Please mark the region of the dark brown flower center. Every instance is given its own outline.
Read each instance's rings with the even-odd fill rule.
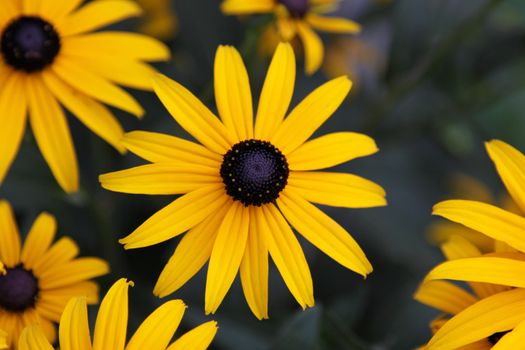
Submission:
[[[60,50],[60,39],[58,34],[50,23],[38,17],[32,16],[22,16],[9,23],[1,34],[0,43],[2,56],[7,64],[18,70],[29,72],[40,71],[52,63]]]
[[[309,8],[309,0],[279,0],[280,3],[284,5],[292,16],[297,17],[302,17],[308,12]]]
[[[31,271],[25,269],[20,265],[16,267],[6,269],[7,273],[4,275],[0,275],[0,308],[14,312],[21,312],[35,305],[39,290],[37,280]]]
[[[289,173],[288,165],[285,157],[278,149],[269,142],[252,139],[235,144],[224,156],[220,171],[221,176],[225,185],[227,193],[235,200],[241,201],[245,206],[254,205],[258,206],[275,201],[286,185]]]

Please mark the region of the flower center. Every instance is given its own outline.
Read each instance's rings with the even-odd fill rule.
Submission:
[[[19,266],[12,268],[6,268],[7,272],[4,276],[0,275],[0,307],[6,310],[16,312],[20,312],[35,305],[36,298],[38,294],[38,282],[32,272],[24,269],[20,264]]]
[[[508,331],[503,331],[505,332],[499,332],[495,333],[488,337],[488,339],[489,343],[493,345],[497,344],[502,337],[508,333]]]
[[[53,62],[60,49],[60,39],[58,34],[50,23],[38,17],[30,16],[21,16],[10,23],[4,30],[0,37],[1,52],[6,63],[18,70],[29,72],[40,71]]]
[[[309,8],[309,0],[278,0],[280,3],[284,5],[292,16],[297,17],[302,17],[308,12]]]
[[[289,172],[288,164],[283,154],[274,146],[269,142],[252,139],[236,143],[224,156],[220,171],[221,176],[226,187],[226,191],[234,200],[238,200],[246,206],[253,205],[260,206],[275,201],[287,183]]]

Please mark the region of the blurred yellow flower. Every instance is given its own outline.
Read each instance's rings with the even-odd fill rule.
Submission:
[[[8,348],[7,337],[7,333],[2,330],[0,330],[0,349],[6,349]]]
[[[161,297],[171,294],[182,286],[209,261],[205,298],[205,313],[215,313],[239,271],[245,296],[253,313],[260,319],[268,318],[268,252],[273,259],[290,291],[303,308],[314,305],[312,278],[302,249],[291,229],[290,224],[309,241],[342,265],[364,276],[372,272],[372,267],[362,250],[346,230],[311,203],[350,208],[385,206],[385,192],[380,186],[359,176],[342,173],[312,171],[327,168],[377,152],[375,141],[366,135],[350,132],[337,132],[307,141],[312,135],[336,110],[348,94],[352,83],[345,77],[336,78],[316,89],[294,108],[285,119],[293,93],[296,73],[294,52],[290,44],[281,43],[277,48],[264,83],[254,124],[251,90],[247,72],[240,55],[234,47],[220,46],[215,57],[215,96],[221,121],[184,87],[164,76],[158,76],[154,84],[156,93],[176,121],[203,145],[167,135],[140,131],[127,133],[123,144],[132,152],[153,163],[100,176],[103,188],[118,192],[150,194],[185,194],[154,215],[132,233],[119,241],[128,249],[151,246],[187,232],[159,278],[154,293]]]
[[[177,17],[171,6],[171,0],[136,0],[144,11],[143,20],[139,30],[144,33],[155,37],[162,40],[169,40],[175,37],[178,27]]]
[[[20,236],[11,207],[6,201],[0,201],[0,278],[0,328],[8,333],[8,343],[13,346],[25,326],[35,323],[39,323],[47,338],[52,342],[57,337],[54,322],[58,321],[67,302],[70,298],[79,295],[86,295],[88,303],[94,304],[98,302],[98,285],[89,279],[106,274],[109,270],[107,263],[101,259],[89,257],[76,259],[79,249],[75,242],[65,236],[52,245],[56,229],[56,222],[54,217],[46,213],[40,214],[34,223],[28,234],[23,247],[21,245]]]
[[[174,342],[169,344],[181,321],[185,311],[186,305],[180,300],[168,301],[156,309],[139,327],[126,345],[128,313],[128,289],[132,283],[120,278],[110,289],[104,298],[99,309],[92,343],[89,328],[86,298],[78,297],[71,299],[68,303],[60,320],[59,335],[59,345],[62,350],[165,350],[206,350],[217,332],[217,325],[215,321],[205,323],[184,334]],[[37,325],[25,328],[19,340],[19,350],[54,350],[44,335],[43,331]]]
[[[62,105],[94,132],[121,152],[126,151],[120,143],[123,133],[122,127],[104,103],[141,117],[144,111],[136,100],[116,84],[151,91],[151,78],[155,70],[143,61],[167,60],[170,55],[168,48],[156,40],[137,34],[117,32],[92,32],[100,28],[126,18],[139,15],[142,11],[134,1],[124,0],[93,1],[80,8],[80,0],[41,1],[37,0],[3,0],[0,15],[0,113],[2,120],[0,131],[0,184],[7,173],[18,151],[25,129],[28,115],[36,142],[57,181],[66,192],[78,191],[78,167],[74,146]]]
[[[281,40],[288,41],[292,40],[297,36],[300,38],[303,44],[305,55],[305,70],[307,74],[313,74],[319,69],[323,61],[324,51],[322,40],[314,30],[335,33],[356,33],[360,31],[360,25],[350,20],[344,18],[323,16],[325,14],[334,10],[337,5],[338,0],[224,0],[221,7],[223,12],[230,15],[242,15],[262,13],[273,13],[276,19],[275,24]]]

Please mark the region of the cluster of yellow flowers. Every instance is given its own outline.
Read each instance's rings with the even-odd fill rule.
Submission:
[[[313,29],[338,33],[356,33],[361,27],[351,20],[320,15],[334,9],[337,0],[224,0],[222,6],[223,13],[239,15],[272,13],[275,20],[269,25],[279,38],[255,112],[248,74],[239,52],[231,46],[220,46],[215,55],[214,88],[218,117],[183,86],[156,71],[148,62],[163,61],[171,57],[168,47],[147,35],[96,30],[119,21],[142,13],[141,5],[131,0],[95,0],[82,5],[82,0],[1,0],[0,19],[0,182],[4,179],[18,151],[29,118],[35,140],[58,184],[68,193],[78,191],[79,179],[76,154],[63,107],[121,153],[130,151],[148,162],[144,165],[99,176],[102,187],[117,192],[154,195],[181,195],[119,241],[127,249],[142,248],[184,235],[160,275],[153,293],[160,298],[173,294],[208,263],[204,308],[206,314],[215,313],[239,272],[246,301],[257,319],[268,318],[268,269],[270,255],[294,298],[303,309],[314,305],[313,283],[306,257],[292,228],[339,264],[365,277],[372,272],[372,265],[350,233],[311,203],[348,208],[366,208],[386,205],[385,190],[373,182],[353,174],[320,171],[377,152],[378,148],[372,138],[355,132],[336,132],[309,140],[314,133],[335,112],[351,90],[352,82],[343,76],[324,83],[290,110],[297,69],[294,49],[290,43],[298,36],[304,46],[306,74],[317,72],[323,61],[323,42]],[[57,340],[61,350],[207,349],[218,328],[214,321],[207,322],[170,343],[186,309],[182,300],[167,301],[154,311],[127,342],[128,289],[134,283],[121,278],[107,292],[100,305],[92,342],[88,323],[87,304],[98,303],[98,285],[91,280],[110,271],[106,262],[97,258],[78,258],[79,250],[74,241],[66,236],[53,243],[57,224],[53,216],[44,212],[36,219],[23,244],[9,202],[0,201],[0,348],[24,349],[50,349]],[[417,299],[450,314],[433,322],[435,334],[426,349],[484,348],[517,349],[525,331],[525,300],[523,216],[474,201],[448,201],[436,205],[434,213],[482,233],[492,240],[469,240],[469,235],[443,233],[439,238],[448,261],[432,270],[416,294]],[[141,118],[145,112],[139,103],[120,86],[154,91],[176,122],[198,142],[192,142],[173,136],[146,131],[125,132],[108,107],[117,108]],[[525,211],[525,156],[499,140],[487,144],[488,151],[516,204]],[[167,39],[175,29],[176,21],[167,14],[167,2],[138,1],[151,12],[152,23],[144,22],[145,31]],[[468,281],[474,295],[442,279]]]

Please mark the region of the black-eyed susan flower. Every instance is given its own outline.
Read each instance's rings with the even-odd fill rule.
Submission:
[[[496,285],[510,290],[491,295],[473,304],[446,322],[436,333],[427,345],[427,349],[454,349],[487,339],[496,344],[492,349],[518,349],[517,344],[523,345],[525,334],[525,238],[523,234],[525,228],[525,219],[522,214],[511,212],[486,203],[470,200],[450,200],[436,204],[433,213],[477,231],[497,241],[503,242],[505,249],[480,256],[471,255],[440,264],[427,275],[425,282],[430,283],[440,280],[453,280]],[[508,192],[523,214],[525,207],[525,156],[515,148],[499,140],[492,140],[485,145]]]
[[[360,25],[353,21],[344,18],[323,16],[325,14],[332,11],[337,5],[338,0],[224,0],[222,4],[222,10],[225,14],[236,15],[242,15],[266,13],[273,13],[275,16],[275,24],[282,41],[290,41],[298,36],[303,44],[305,55],[305,69],[306,73],[311,74],[315,73],[322,64],[324,55],[324,47],[321,39],[315,30],[333,33],[355,33],[360,31]]]
[[[215,321],[209,321],[189,331],[170,344],[170,342],[182,319],[186,306],[181,300],[174,300],[164,303],[146,318],[126,344],[128,313],[128,289],[132,283],[121,278],[110,289],[102,301],[97,317],[92,342],[89,328],[86,298],[78,297],[71,299],[68,303],[60,320],[59,333],[59,342],[61,350],[168,350],[205,350],[211,343],[217,331],[217,325]],[[19,350],[49,350],[53,349],[38,326],[30,326],[23,331],[19,343]]]
[[[56,228],[56,222],[54,217],[46,213],[40,214],[32,226],[22,247],[18,230],[11,207],[6,201],[0,201],[0,290],[0,329],[7,331],[9,344],[14,345],[24,327],[33,323],[39,323],[47,338],[53,341],[56,336],[55,327],[53,323],[58,321],[66,304],[71,297],[82,294],[87,296],[87,301],[92,304],[98,302],[98,285],[90,279],[108,273],[108,264],[101,259],[88,257],[78,258],[79,249],[75,242],[67,237],[63,237],[53,244]]]
[[[8,348],[7,337],[7,333],[5,331],[1,330],[0,331],[0,349],[6,349]]]
[[[171,0],[137,0],[137,1],[144,11],[144,15],[142,23],[140,27],[140,31],[147,34],[163,40],[173,39],[177,31],[178,23],[177,17],[171,6]]]
[[[3,0],[0,13],[0,113],[2,120],[0,131],[0,183],[4,178],[16,155],[24,133],[28,116],[35,139],[44,157],[60,186],[69,193],[78,190],[78,167],[73,143],[62,105],[90,129],[120,151],[125,152],[120,142],[123,132],[122,128],[111,112],[103,103],[121,109],[139,117],[145,112],[133,97],[117,85],[150,90],[150,78],[156,71],[144,61],[166,60],[169,56],[169,50],[158,41],[142,35],[118,32],[91,32],[111,23],[140,14],[140,8],[134,1],[126,0],[93,1],[80,8],[81,0],[46,1],[36,0]]]
[[[285,117],[292,97],[296,70],[294,54],[290,45],[282,43],[277,49],[266,77],[254,124],[251,92],[247,73],[240,55],[233,47],[220,46],[215,61],[215,94],[220,120],[183,86],[161,75],[154,80],[154,88],[161,101],[179,124],[201,144],[162,134],[139,131],[128,133],[122,142],[129,150],[152,163],[134,168],[100,176],[103,188],[126,193],[161,194],[185,194],[154,215],[132,233],[119,241],[128,249],[150,246],[182,234],[187,231],[159,278],[154,293],[161,297],[171,294],[183,285],[209,261],[205,297],[205,313],[215,313],[229,289],[239,269],[244,293],[251,310],[259,319],[267,318],[268,282],[268,252],[274,261],[290,291],[303,308],[314,305],[312,279],[303,251],[291,229],[290,224],[309,241],[342,265],[364,276],[372,272],[372,267],[362,250],[346,230],[311,203],[351,208],[382,206],[386,204],[384,190],[373,182],[352,174],[316,171],[377,152],[376,144],[369,136],[351,132],[338,132],[307,141],[341,104],[351,88],[351,82],[345,77],[336,78],[313,91]]]

